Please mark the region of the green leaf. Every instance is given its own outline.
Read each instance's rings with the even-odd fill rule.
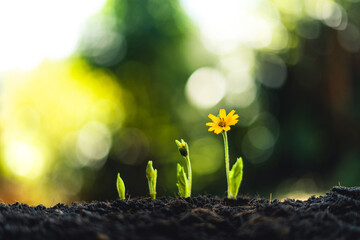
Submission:
[[[117,177],[117,181],[116,183],[117,189],[119,196],[120,199],[123,200],[125,199],[125,186],[123,181],[121,177],[120,178],[120,173],[118,173]]]
[[[152,199],[156,199],[156,192],[157,174],[157,170],[153,168],[152,161],[148,161],[148,164],[146,170],[146,175],[148,182],[149,188],[149,192]]]
[[[177,167],[177,184],[176,184],[178,188],[180,198],[181,197],[186,198],[190,196],[189,189],[189,185],[184,168],[178,162]]]
[[[239,157],[234,165],[233,165],[231,170],[229,174],[230,187],[229,188],[230,194],[230,198],[236,199],[240,185],[242,181],[243,175],[243,161],[241,157],[240,158]]]

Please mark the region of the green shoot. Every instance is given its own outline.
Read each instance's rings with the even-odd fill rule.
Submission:
[[[117,189],[119,196],[120,199],[123,200],[125,199],[125,186],[123,181],[121,177],[120,178],[120,173],[118,173],[117,177],[117,181],[116,183]]]
[[[182,141],[175,140],[175,142],[181,155],[185,159],[187,167],[187,176],[184,169],[179,163],[177,166],[177,184],[179,192],[179,196],[182,197],[186,198],[191,196],[192,180],[192,174],[190,158],[189,153],[189,148],[187,143],[182,139],[180,140]]]
[[[148,164],[146,168],[146,176],[148,181],[149,191],[150,195],[152,199],[156,199],[156,191],[157,175],[157,171],[156,169],[154,170],[152,161],[148,161]]]
[[[190,197],[191,193],[189,188],[189,184],[188,180],[186,176],[186,174],[183,167],[178,163],[177,166],[177,184],[176,184],[178,188],[179,194],[179,196],[185,198]]]

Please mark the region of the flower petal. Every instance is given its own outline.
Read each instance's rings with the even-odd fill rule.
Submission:
[[[209,132],[214,131],[215,131],[216,128],[214,127],[210,127],[208,130]]]
[[[209,114],[208,116],[213,122],[218,123],[220,122],[220,119],[212,114]]]
[[[218,134],[222,132],[223,129],[220,127],[218,129],[217,127],[214,131],[214,133]]]
[[[229,131],[230,130],[230,126],[226,126],[222,129],[224,129],[224,131]]]
[[[229,119],[234,115],[235,111],[236,110],[232,110],[227,116],[226,118]]]
[[[239,120],[236,119],[239,117],[238,114],[232,115],[234,116],[229,117],[230,113],[227,117],[226,121],[226,125],[235,125]]]
[[[205,124],[207,125],[205,126],[214,126],[219,124],[213,122],[209,122]]]
[[[236,114],[232,116],[232,119],[236,119],[240,117],[238,116],[240,115]]]
[[[234,125],[240,120],[235,120],[233,119],[231,120],[226,123],[228,127],[229,126]]]
[[[220,109],[219,114],[220,120],[222,117],[222,119],[226,118],[226,113],[225,109]]]

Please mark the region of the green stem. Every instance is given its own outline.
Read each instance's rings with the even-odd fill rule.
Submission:
[[[156,199],[156,191],[153,186],[154,186],[152,181],[150,180],[148,180],[148,184],[149,188],[150,196],[152,199]]]
[[[222,133],[224,141],[225,155],[225,166],[226,170],[227,184],[227,188],[228,198],[230,198],[230,187],[229,170],[229,155],[228,140],[226,131],[223,131]]]
[[[190,160],[189,154],[189,150],[188,153],[186,157],[184,157],[186,161],[188,173],[188,177],[189,189],[189,197],[191,196],[192,182],[192,172]]]

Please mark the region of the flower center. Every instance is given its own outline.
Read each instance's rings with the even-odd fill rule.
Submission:
[[[219,123],[217,124],[221,127],[225,127],[226,125],[226,121],[222,118],[221,118]]]

